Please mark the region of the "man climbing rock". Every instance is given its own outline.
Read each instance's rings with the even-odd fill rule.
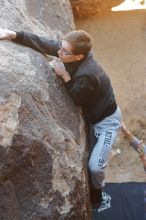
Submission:
[[[70,32],[63,37],[62,41],[58,40],[48,39],[31,33],[20,31],[22,32],[17,32],[5,29],[0,29],[0,39],[8,39],[12,41],[29,47],[40,52],[41,53],[51,55],[57,57],[51,63],[57,75],[64,81],[64,85],[68,93],[77,106],[82,106],[86,119],[91,126],[94,137],[96,137],[96,142],[91,153],[88,164],[92,187],[91,194],[92,203],[93,207],[98,208],[100,207],[102,200],[102,187],[104,186],[105,170],[108,161],[108,157],[114,141],[118,133],[121,121],[121,115],[120,108],[117,106],[112,86],[108,75],[98,61],[95,61],[91,50],[92,44],[91,36],[86,32],[82,30],[74,31]]]

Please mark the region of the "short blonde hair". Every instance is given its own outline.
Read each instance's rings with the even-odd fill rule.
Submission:
[[[64,40],[71,44],[72,48],[72,53],[76,55],[83,54],[83,55],[87,55],[91,49],[92,47],[92,40],[90,34],[89,35],[86,31],[80,30],[76,30],[78,31],[72,31],[65,35],[63,39]]]

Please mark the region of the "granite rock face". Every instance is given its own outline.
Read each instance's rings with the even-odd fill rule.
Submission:
[[[62,82],[49,68],[48,61],[43,55],[29,48],[5,40],[0,42],[0,58],[1,62],[0,67],[0,163],[0,220],[81,220],[90,219],[88,211],[88,183],[86,173],[86,146],[85,125],[80,112],[80,109],[75,106],[66,92]],[[11,0],[0,1],[1,15],[0,26],[9,28],[17,31],[22,30],[33,32],[37,34],[55,38],[61,37],[61,36],[74,28],[72,13],[68,0]]]

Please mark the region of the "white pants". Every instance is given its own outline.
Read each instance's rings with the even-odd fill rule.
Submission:
[[[117,107],[116,111],[111,115],[105,118],[100,122],[93,125],[94,131],[94,135],[96,136],[97,140],[97,142],[94,147],[90,157],[88,165],[91,176],[91,180],[94,188],[97,189],[102,188],[104,185],[105,171],[105,167],[107,166],[109,154],[111,150],[113,144],[118,133],[119,129],[121,125],[121,112],[119,107]]]

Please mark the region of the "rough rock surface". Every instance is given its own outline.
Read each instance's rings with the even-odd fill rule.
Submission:
[[[86,144],[84,125],[79,109],[75,107],[72,101],[68,96],[60,80],[50,70],[47,59],[41,54],[26,47],[15,44],[9,41],[0,41],[0,58],[1,62],[0,67],[0,166],[0,220],[81,220],[90,219],[87,208],[87,198],[86,157],[86,153],[85,148]],[[0,15],[0,26],[9,28],[15,30],[25,30],[33,32],[37,34],[56,38],[61,36],[74,28],[73,20],[69,2],[66,0],[37,0],[37,5],[35,0],[0,0],[0,6],[1,10]]]
[[[75,18],[76,19],[81,19],[86,20],[84,19],[90,18],[96,16],[96,17],[101,15],[105,14],[107,15],[109,11],[110,13],[111,8],[117,5],[123,1],[121,0],[91,0],[93,1],[85,0],[70,0],[72,8]]]

